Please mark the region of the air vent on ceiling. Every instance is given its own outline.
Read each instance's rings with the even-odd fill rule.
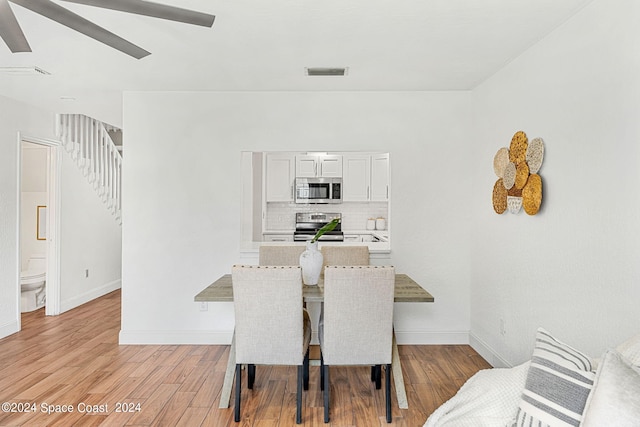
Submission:
[[[347,68],[343,67],[335,67],[331,68],[327,67],[309,67],[305,69],[308,76],[345,76],[347,73]]]
[[[18,67],[0,67],[0,74],[7,75],[51,75],[51,73],[36,66],[20,66]]]

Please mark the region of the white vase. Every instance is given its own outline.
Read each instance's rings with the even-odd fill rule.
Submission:
[[[299,260],[302,271],[302,280],[305,285],[317,285],[320,275],[323,263],[323,255],[318,249],[318,242],[313,242],[308,241],[306,245],[306,249],[302,253]]]

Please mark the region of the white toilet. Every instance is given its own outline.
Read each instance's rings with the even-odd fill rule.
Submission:
[[[27,266],[27,270],[21,272],[20,276],[21,288],[21,312],[30,312],[45,306],[46,263],[46,257],[42,256],[34,256],[29,259]]]

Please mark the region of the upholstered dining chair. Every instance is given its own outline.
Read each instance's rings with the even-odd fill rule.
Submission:
[[[370,256],[368,246],[337,246],[329,245],[327,246],[322,246],[320,250],[323,255],[323,271],[325,266],[355,266],[370,265]]]
[[[305,250],[305,245],[261,245],[259,248],[259,265],[266,266],[298,266],[301,253]]]
[[[240,419],[241,395],[241,365],[247,364],[248,388],[253,389],[256,365],[297,365],[296,423],[301,424],[302,404],[302,389],[308,389],[309,377],[309,345],[311,333],[310,318],[303,305],[301,270],[299,266],[251,266],[235,265],[232,269],[232,282],[234,298],[235,326],[236,381],[234,418],[237,423]]]
[[[319,327],[319,333],[321,352],[321,387],[323,394],[325,423],[329,423],[330,392],[329,367],[336,365],[369,365],[376,368],[372,373],[372,380],[376,379],[376,388],[380,388],[381,365],[386,365],[385,382],[386,406],[386,422],[391,423],[391,385],[390,381],[392,354],[394,290],[395,280],[395,268],[390,266],[327,266],[325,270],[324,287],[324,305],[323,320]]]
[[[370,256],[368,246],[336,246],[330,245],[328,246],[324,246],[320,249],[323,255],[323,264],[321,273],[321,277],[324,277],[324,271],[326,266],[362,266],[370,264]],[[321,303],[321,313],[318,322],[318,329],[320,329],[323,321],[323,317],[324,303]],[[372,370],[372,376],[374,375]]]

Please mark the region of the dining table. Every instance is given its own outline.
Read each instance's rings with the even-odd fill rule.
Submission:
[[[401,303],[434,303],[434,297],[416,282],[407,275],[397,273],[395,277],[395,283],[394,302]],[[197,302],[233,302],[232,274],[224,274],[197,294],[193,299]],[[394,329],[394,334],[392,342],[392,371],[398,404],[401,409],[408,409],[408,403],[396,338]],[[233,334],[219,404],[219,408],[229,408],[235,372],[235,333]],[[322,303],[324,299],[324,289],[322,276],[317,285],[303,285],[303,302],[308,303]]]

